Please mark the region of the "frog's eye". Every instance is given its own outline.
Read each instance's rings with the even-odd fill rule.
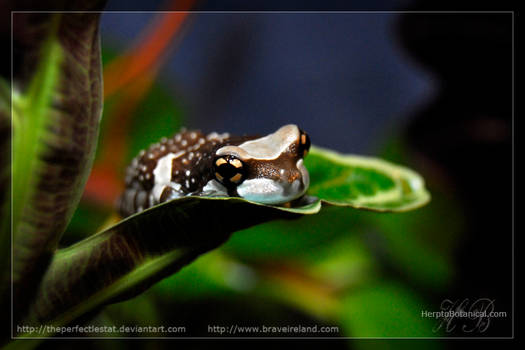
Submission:
[[[307,155],[311,145],[310,139],[308,135],[308,134],[301,130],[300,129],[299,144],[299,151],[303,158]]]
[[[220,182],[227,187],[238,186],[245,178],[246,170],[243,162],[239,159],[231,155],[227,155],[216,158],[214,162],[214,174],[216,179]]]

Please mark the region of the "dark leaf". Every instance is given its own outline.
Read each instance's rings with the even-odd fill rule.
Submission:
[[[100,58],[100,42],[98,29],[99,13],[13,13],[15,59],[13,89],[14,152],[13,163],[13,278],[15,301],[15,318],[20,317],[37,285],[78,202],[91,167],[97,138],[102,106],[102,88]],[[99,10],[100,1],[72,3],[83,10]]]
[[[253,203],[237,198],[228,198],[216,199],[196,197],[186,197],[162,204],[127,218],[116,225],[104,231],[56,253],[50,266],[44,277],[29,319],[24,322],[36,324],[43,323],[61,325],[67,324],[85,313],[103,305],[135,296],[159,280],[172,274],[202,254],[225,242],[232,232],[273,219],[295,218],[302,214],[312,214],[318,212],[321,203],[317,200],[300,208],[287,209]]]

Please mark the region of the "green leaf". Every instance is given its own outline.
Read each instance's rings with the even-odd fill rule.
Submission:
[[[421,317],[423,311],[429,309],[413,292],[399,285],[391,283],[378,283],[352,292],[343,298],[343,306],[340,310],[340,318],[346,334],[353,337],[431,337],[440,336],[433,332],[433,319]]]
[[[218,198],[184,197],[154,207],[129,217],[105,231],[88,238],[70,247],[57,251],[43,279],[29,318],[25,322],[29,324],[40,323],[63,325],[96,308],[108,303],[126,299],[138,294],[159,280],[170,275],[195,259],[199,255],[216,247],[228,239],[231,233],[252,225],[279,218],[296,218],[300,214],[314,214],[320,210],[320,203],[317,199],[298,208],[283,208],[259,204],[236,198]]]
[[[451,282],[454,276],[453,253],[455,244],[450,242],[452,237],[459,237],[461,232],[462,217],[456,209],[457,205],[446,198],[447,194],[436,190],[430,205],[413,212],[398,214],[387,214],[379,217],[367,216],[372,226],[377,227],[381,233],[381,243],[377,246],[383,248],[380,252],[401,275],[411,278],[419,284],[427,286],[433,291],[446,286]]]
[[[15,34],[15,41],[32,44],[21,51],[23,57],[15,63],[15,71],[25,73],[15,76],[14,86],[22,90],[13,90],[13,210],[13,276],[15,302],[14,307],[15,319],[20,317],[32,295],[77,205],[90,170],[98,134],[98,128],[102,106],[102,89],[98,24],[100,13],[13,13],[13,23],[24,29]],[[87,9],[99,9],[100,1],[78,4]]]
[[[419,210],[400,215],[392,214],[377,216],[372,213],[363,213],[363,218],[382,235],[375,237],[381,241],[375,247],[380,255],[384,257],[392,267],[401,275],[435,292],[440,288],[444,290],[454,277],[454,257],[458,242],[464,229],[464,215],[463,210],[449,184],[443,176],[432,172],[426,172],[425,179],[428,185],[432,190],[432,202]],[[416,164],[416,158],[405,143],[397,138],[393,138],[384,145],[382,154],[391,159],[404,164]]]
[[[222,249],[217,249],[200,257],[194,262],[176,274],[158,283],[152,290],[164,299],[171,301],[184,302],[199,299],[214,297],[226,297],[236,295],[240,292],[248,292],[252,286],[255,277],[250,267],[232,258],[224,253]]]
[[[313,147],[311,152],[305,160],[305,164],[310,173],[311,183],[308,193],[321,199],[323,203],[379,211],[387,211],[397,212],[411,210],[425,205],[430,200],[430,194],[426,191],[423,178],[412,170],[377,158],[352,155],[343,155],[329,150]]]
[[[358,216],[352,214],[352,210],[346,207],[336,206],[324,206],[320,213],[314,216],[305,216],[293,221],[278,220],[261,224],[241,231],[235,235],[222,247],[226,252],[245,261],[258,261],[295,258],[318,253],[320,246],[325,246],[343,236],[347,237],[353,235],[356,228]]]

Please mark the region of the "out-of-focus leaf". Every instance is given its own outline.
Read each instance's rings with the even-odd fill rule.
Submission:
[[[297,208],[281,208],[249,202],[238,198],[227,198],[217,199],[197,197],[184,197],[154,207],[129,217],[105,231],[90,237],[70,247],[57,251],[43,279],[27,323],[42,323],[63,325],[90,311],[99,306],[136,295],[154,283],[176,271],[193,260],[199,255],[223,243],[233,232],[252,225],[277,218],[293,218],[300,214],[315,214],[320,208],[320,202],[316,201]],[[230,219],[235,212],[235,220]]]
[[[159,84],[153,86],[143,102],[137,108],[130,132],[130,137],[131,144],[127,155],[129,161],[138,154],[140,150],[147,148],[151,143],[158,142],[163,136],[171,135],[178,131],[181,127],[182,114],[180,107],[172,94],[168,93],[168,91]]]
[[[151,294],[152,289],[130,300],[110,305],[101,313],[98,315],[104,315],[110,322],[106,325],[110,326],[115,325],[134,325],[147,327],[150,326],[160,326],[164,324],[160,317],[159,305],[157,305],[155,295]],[[122,336],[126,336],[126,334],[115,332],[106,335],[115,337]],[[95,336],[100,336],[100,334],[92,334]]]
[[[305,216],[293,222],[280,220],[270,222],[255,226],[239,232],[230,239],[223,247],[225,251],[245,261],[255,261],[273,259],[289,259],[317,253],[320,246],[326,245],[342,236],[350,236],[359,224],[357,215],[351,209],[337,206],[324,206],[320,213],[314,216]]]
[[[170,300],[176,299],[180,302],[202,298],[210,297],[233,296],[240,292],[248,292],[253,286],[256,278],[255,273],[250,267],[230,257],[221,250],[223,249],[218,249],[201,256],[194,262],[186,267],[176,274],[162,281],[155,286],[154,289],[160,297]]]
[[[454,266],[453,247],[443,248],[443,241],[452,234],[460,234],[461,218],[458,212],[454,211],[454,203],[447,199],[447,195],[436,190],[430,205],[417,211],[397,215],[389,214],[379,217],[368,216],[369,222],[380,230],[381,234],[380,254],[384,256],[388,262],[397,268],[402,275],[406,275],[421,284],[429,287],[433,290],[444,287],[453,277]]]
[[[115,214],[108,212],[107,208],[87,201],[83,204],[81,200],[81,204],[77,208],[66,231],[61,240],[59,247],[66,247],[90,236],[95,232],[102,230],[109,221],[113,219]],[[115,222],[119,220],[117,218]]]
[[[434,291],[445,286],[452,280],[454,271],[454,261],[453,257],[458,243],[457,238],[461,236],[464,224],[462,209],[454,195],[453,185],[449,183],[432,168],[428,169],[428,163],[419,161],[418,168],[426,169],[425,179],[432,191],[432,202],[427,206],[419,210],[399,215],[389,214],[378,216],[367,213],[360,214],[370,227],[375,227],[381,233],[375,237],[382,241],[375,245],[382,257],[401,274]],[[415,159],[405,144],[397,139],[392,139],[383,147],[385,151],[381,153],[389,159],[405,164],[414,164]]]
[[[433,337],[437,336],[433,331],[433,319],[421,317],[423,311],[428,309],[425,305],[414,293],[399,285],[386,283],[378,283],[351,292],[343,299],[339,317],[345,330],[345,335],[356,337]]]
[[[376,268],[374,259],[359,235],[354,235],[349,237],[342,237],[318,248],[317,254],[307,255],[300,260],[308,262],[307,268],[311,275],[339,290],[344,289],[355,288],[364,284],[376,277]]]
[[[19,318],[35,289],[79,200],[91,166],[97,138],[101,107],[102,89],[98,24],[100,13],[13,13],[13,26],[18,30],[14,39],[23,56],[14,62],[15,78],[14,84],[13,117],[14,122],[13,157],[13,263],[14,303],[15,319]],[[101,1],[91,1],[80,1],[74,4],[82,10],[101,10]]]
[[[407,211],[424,205],[429,201],[430,196],[426,189],[422,177],[410,169],[376,158],[351,155],[343,155],[329,150],[313,147],[311,152],[305,160],[305,164],[310,173],[311,183],[308,193],[321,199],[324,203],[378,211],[394,212]]]

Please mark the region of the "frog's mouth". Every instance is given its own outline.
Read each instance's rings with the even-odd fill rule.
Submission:
[[[282,204],[296,199],[302,196],[306,191],[309,185],[309,174],[303,163],[303,159],[300,159],[296,165],[301,175],[300,177],[290,182],[285,178],[276,180],[272,179],[264,178],[247,179],[237,187],[237,192],[240,197],[263,204]]]

